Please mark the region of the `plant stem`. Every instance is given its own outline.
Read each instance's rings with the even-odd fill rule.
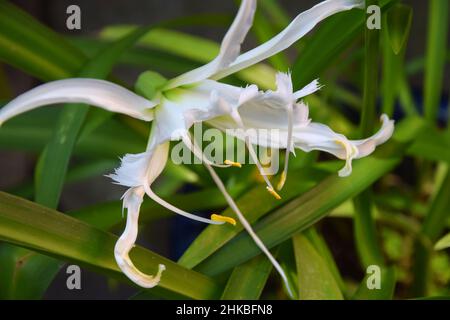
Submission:
[[[424,106],[425,117],[429,121],[435,123],[438,114],[442,88],[442,83],[445,66],[447,42],[449,2],[448,0],[429,0],[428,35],[425,68]]]
[[[376,29],[365,28],[365,49],[364,72],[364,85],[363,102],[360,126],[360,131],[362,136],[368,136],[373,132],[375,120],[375,115],[378,92],[378,76],[379,74],[378,67],[380,48],[379,49],[380,31]],[[384,265],[382,252],[378,244],[375,222],[372,215],[372,205],[370,187],[354,199],[355,214],[354,223],[354,231],[358,253],[362,264],[364,268],[370,265],[375,264],[380,266]],[[368,0],[366,3],[367,7],[374,5],[378,5],[378,0]]]
[[[416,297],[420,297],[427,294],[430,275],[430,261],[431,253],[433,249],[433,245],[439,237],[446,226],[446,221],[450,207],[450,171],[447,171],[446,177],[442,183],[438,192],[430,207],[429,211],[423,222],[421,233],[425,238],[429,240],[429,245],[426,245],[422,242],[416,242],[415,247],[414,266],[413,270],[414,276],[414,283],[412,289],[412,294]]]
[[[364,136],[373,133],[378,90],[378,82],[379,70],[378,72],[380,31],[376,29],[370,29],[366,27],[365,30],[365,50],[364,73],[364,86],[363,105],[360,126],[361,134]],[[378,5],[378,0],[366,0],[366,6],[368,7],[372,5]]]

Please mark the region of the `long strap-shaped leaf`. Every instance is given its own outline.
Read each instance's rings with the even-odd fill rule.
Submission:
[[[125,279],[117,265],[112,254],[117,236],[100,230],[64,214],[29,201],[4,193],[0,191],[0,238],[8,242],[50,255],[60,259],[82,264],[93,268],[102,273]],[[162,288],[186,297],[197,299],[206,299],[217,298],[220,293],[220,287],[209,278],[193,271],[184,268],[175,263],[144,248],[137,246],[131,253],[133,259],[143,272],[154,273],[160,263],[166,264],[167,269],[160,283],[160,293]]]
[[[273,266],[272,265],[265,255],[262,254],[257,256],[247,262],[235,267],[228,281],[221,298],[223,300],[255,300],[259,299],[269,276]]]
[[[73,76],[82,66],[86,59],[81,52],[66,42],[62,37],[7,1],[0,0],[0,59],[36,77],[45,81],[54,80],[66,77]]]
[[[297,270],[299,294],[299,298],[302,300],[342,300],[343,296],[340,290],[339,286],[328,265],[326,260],[324,259],[305,235],[299,233],[293,237],[294,248]]]
[[[413,269],[415,280],[412,292],[416,298],[427,294],[429,289],[430,265],[430,261],[434,244],[445,229],[450,210],[450,171],[447,170],[446,175],[437,193],[430,206],[422,225],[421,235],[424,235],[429,242],[428,246],[416,240],[415,248],[414,265]]]
[[[436,120],[439,110],[439,106],[442,92],[445,67],[448,28],[449,22],[449,2],[445,0],[429,0],[428,31],[426,57],[425,77],[424,86],[424,106],[425,116],[432,124]]]

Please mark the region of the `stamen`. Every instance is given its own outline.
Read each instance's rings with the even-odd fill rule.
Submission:
[[[173,212],[186,217],[190,219],[209,224],[213,224],[218,225],[223,224],[227,221],[221,220],[216,220],[204,218],[185,211],[176,207],[169,203],[164,200],[154,193],[148,184],[147,183],[144,187],[146,194],[156,202],[160,204],[162,206]]]
[[[277,200],[280,200],[281,198],[281,196],[272,188],[267,186],[266,188],[268,192],[274,196]]]
[[[257,167],[267,186],[266,188],[275,198],[280,199],[282,198],[275,192],[273,187],[266,175],[264,169],[259,161],[255,151],[247,136],[245,134],[244,140],[248,150],[250,156],[255,163]],[[241,118],[237,110],[233,110],[230,114],[233,119],[241,130],[245,133],[245,128]]]
[[[204,155],[201,149],[200,149],[195,141],[195,139],[191,139],[189,133],[187,133],[182,135],[182,140],[183,142],[195,156],[203,162],[208,163],[209,165],[221,168],[227,168],[231,166],[231,164],[227,164],[225,161],[225,164],[218,164],[211,161]]]
[[[232,161],[230,160],[226,160],[223,162],[227,165],[231,165],[230,166],[241,168],[242,167],[241,163]]]
[[[220,178],[211,166],[205,163],[205,165],[209,172],[212,178],[224,196],[227,202],[239,219],[239,220],[256,244],[263,252],[266,255],[280,275],[284,282],[290,296],[293,297],[293,292],[290,286],[286,275],[284,271],[276,260],[269,251],[261,240],[256,234],[232,198],[227,191],[223,183]]]
[[[216,214],[212,214],[211,216],[211,220],[216,221],[226,222],[233,225],[234,227],[236,224],[236,220],[230,217],[220,215]]]
[[[293,110],[292,105],[290,102],[286,107],[287,111],[288,121],[288,133],[286,151],[284,167],[281,177],[276,189],[280,190],[282,189],[285,183],[287,176],[288,167],[289,159],[292,148],[292,144],[293,122]]]

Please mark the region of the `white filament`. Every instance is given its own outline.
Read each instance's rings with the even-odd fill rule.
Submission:
[[[261,240],[253,230],[251,226],[246,219],[232,198],[227,191],[223,183],[220,178],[211,166],[205,163],[205,165],[209,172],[212,178],[224,196],[227,202],[232,209],[236,214],[239,220],[243,226],[252,238],[256,244],[263,252],[268,258],[271,262],[280,275],[284,282],[288,291],[290,296],[293,297],[293,293],[291,289],[286,275],[283,269],[269,251]]]

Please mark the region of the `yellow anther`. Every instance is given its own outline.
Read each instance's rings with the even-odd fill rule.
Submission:
[[[211,216],[211,220],[216,221],[222,222],[226,222],[233,225],[234,227],[236,224],[236,220],[230,217],[220,215],[216,214],[212,214]]]
[[[275,190],[272,190],[274,189],[267,186],[266,188],[268,192],[272,194],[278,201],[279,199],[280,201],[281,197]]]
[[[234,162],[230,160],[226,160],[223,162],[227,165],[231,165],[231,166],[240,168],[242,167],[241,163],[237,162]]]
[[[286,181],[287,175],[286,177],[286,173],[284,170],[281,174],[280,181],[278,182],[277,189],[280,190],[282,189]]]

